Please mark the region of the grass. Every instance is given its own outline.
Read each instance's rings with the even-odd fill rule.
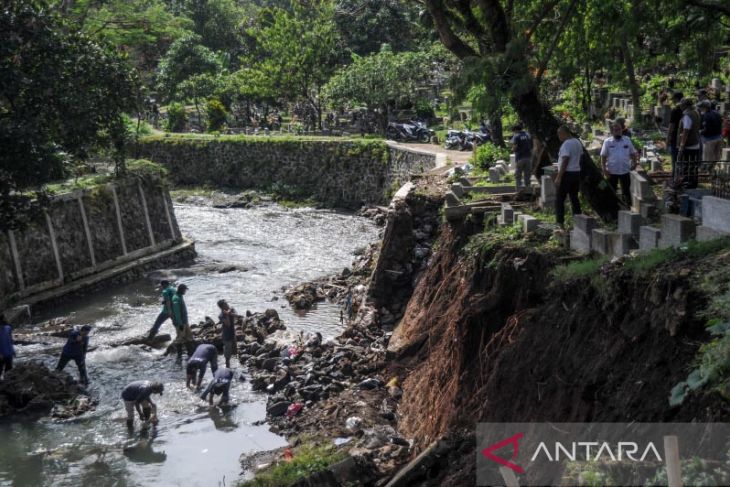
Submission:
[[[103,174],[89,174],[47,184],[46,190],[53,194],[59,194],[90,189],[99,185],[105,184],[115,180],[118,177],[112,173],[107,173]],[[121,177],[135,176],[150,176],[164,178],[168,172],[167,168],[157,163],[143,159],[126,160],[127,174]]]
[[[338,450],[332,446],[305,444],[296,449],[290,462],[284,461],[277,463],[258,473],[254,479],[240,484],[241,487],[285,487],[314,473],[325,470],[330,466],[344,459],[346,455],[343,450]]]
[[[551,272],[553,276],[557,281],[566,282],[586,278],[592,278],[599,274],[601,267],[608,261],[607,257],[603,256],[602,257],[576,261],[554,268]]]
[[[285,141],[331,141],[354,142],[360,141],[367,142],[384,141],[382,136],[371,134],[366,134],[365,138],[358,135],[352,135],[348,137],[338,136],[313,136],[289,134],[263,135],[263,133],[256,135],[234,134],[185,133],[177,133],[165,132],[167,133],[140,137],[140,141],[173,139],[176,140],[209,140],[232,141],[262,141],[266,140]]]
[[[626,268],[636,273],[643,274],[647,273],[666,263],[671,262],[690,259],[697,259],[726,249],[730,249],[730,237],[724,237],[724,238],[702,242],[693,240],[689,242],[681,247],[675,248],[655,249],[647,254],[637,256],[632,259],[628,259],[624,264]]]

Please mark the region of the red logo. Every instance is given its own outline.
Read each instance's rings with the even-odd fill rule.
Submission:
[[[481,453],[485,457],[520,474],[524,474],[525,470],[514,462],[518,455],[519,446],[518,441],[524,436],[523,432],[494,444],[484,449]],[[511,444],[512,446],[512,455],[509,461],[503,458],[496,456],[493,452]]]

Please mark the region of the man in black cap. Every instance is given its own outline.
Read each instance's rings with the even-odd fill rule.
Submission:
[[[122,392],[121,396],[124,402],[127,415],[127,426],[131,429],[134,424],[134,418],[135,408],[142,422],[147,421],[149,419],[153,425],[157,425],[157,408],[150,398],[153,393],[162,395],[165,386],[161,383],[156,381],[135,381],[128,384]]]

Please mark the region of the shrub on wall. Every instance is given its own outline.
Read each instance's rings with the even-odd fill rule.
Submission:
[[[227,112],[222,102],[216,98],[212,98],[207,101],[206,111],[208,119],[208,131],[218,131],[222,129],[226,123],[227,117]]]
[[[180,132],[184,131],[187,124],[187,115],[185,107],[180,103],[175,102],[168,105],[167,113],[168,117],[167,122],[167,130],[174,132]]]
[[[485,143],[477,148],[473,161],[476,166],[485,169],[494,164],[498,160],[509,160],[510,153],[507,148],[501,148],[491,143]]]

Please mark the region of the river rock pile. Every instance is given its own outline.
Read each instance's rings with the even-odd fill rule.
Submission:
[[[10,371],[5,374],[4,380],[0,381],[0,416],[4,416],[17,413],[45,413],[51,410],[54,406],[59,405],[57,417],[70,417],[80,414],[93,408],[93,404],[70,376],[64,372],[49,370],[44,364],[33,362],[18,364]]]

